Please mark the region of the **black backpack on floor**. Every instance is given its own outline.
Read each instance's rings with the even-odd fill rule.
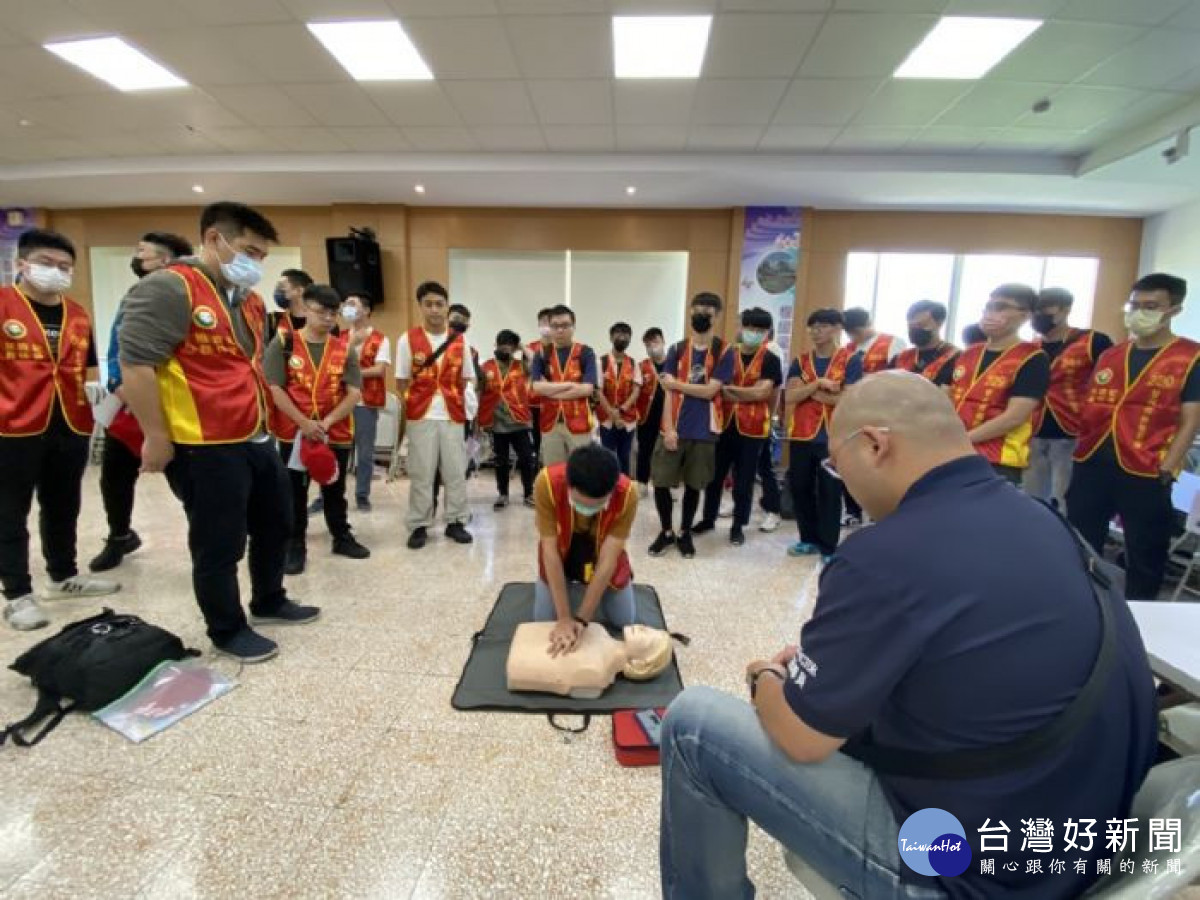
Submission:
[[[66,625],[58,634],[31,647],[8,667],[30,678],[38,693],[37,705],[29,716],[4,728],[0,733],[0,746],[10,737],[17,746],[27,747],[37,744],[73,710],[91,711],[102,708],[127,693],[154,667],[165,661],[200,655],[199,651],[187,648],[176,635],[132,615],[118,614],[106,607],[101,614]],[[36,736],[27,739],[23,733],[48,717],[53,717]]]

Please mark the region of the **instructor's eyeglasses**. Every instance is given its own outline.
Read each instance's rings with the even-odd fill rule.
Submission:
[[[837,454],[853,440],[857,437],[865,433],[865,426],[853,431],[834,448],[831,448],[828,455],[821,463],[823,469],[830,475],[836,479],[841,480],[841,476],[837,469],[835,458]],[[889,433],[890,429],[886,427],[880,427],[875,430],[881,433]]]

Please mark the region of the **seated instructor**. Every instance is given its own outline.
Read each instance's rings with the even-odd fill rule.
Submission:
[[[551,655],[570,652],[602,606],[604,621],[617,628],[636,622],[633,574],[625,546],[637,514],[638,498],[630,479],[621,471],[615,454],[599,445],[591,444],[574,450],[565,463],[550,464],[539,473],[534,490],[538,534],[539,577],[535,586],[533,620],[558,622],[551,634]]]
[[[750,818],[848,896],[875,898],[1077,897],[1096,876],[1096,860],[1109,857],[1103,839],[1080,843],[1068,858],[1085,860],[1085,873],[1031,874],[1024,863],[1022,819],[1074,820],[1125,818],[1156,753],[1155,687],[1137,628],[1126,606],[1104,595],[1114,646],[1097,701],[1083,711],[1079,727],[1045,753],[1020,760],[1000,748],[1054,723],[1093,673],[1103,634],[1101,611],[1076,538],[1054,513],[1007,485],[975,451],[944,392],[914,373],[888,372],[869,377],[847,391],[830,424],[831,462],[876,524],[849,537],[822,574],[814,612],[794,646],[747,665],[751,703],[706,687],[690,688],[675,700],[664,718],[661,889],[670,898],[752,897],[744,859]],[[955,878],[924,877],[909,869],[898,853],[898,829],[913,812],[935,806],[959,819],[972,850],[971,866]],[[944,754],[971,748],[993,750],[985,769],[951,771]],[[899,773],[897,749],[909,752],[936,774]],[[996,874],[984,874],[981,862],[990,859]]]

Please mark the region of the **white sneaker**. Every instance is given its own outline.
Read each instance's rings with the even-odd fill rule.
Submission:
[[[767,513],[758,529],[763,532],[774,532],[779,526],[781,522],[781,518],[779,514],[775,513]]]
[[[122,586],[118,583],[113,581],[87,576],[78,575],[59,582],[49,582],[46,590],[43,594],[43,599],[50,599],[104,596],[118,592]]]
[[[644,483],[639,483],[638,493],[640,498],[644,499],[648,497],[650,492],[648,484]]]
[[[49,619],[44,612],[38,605],[35,598],[31,593],[23,596],[7,601],[3,613],[4,620],[14,629],[20,631],[34,630],[49,625]]]
[[[734,514],[734,504],[732,500],[725,501],[720,508],[718,515],[719,518],[732,518]]]

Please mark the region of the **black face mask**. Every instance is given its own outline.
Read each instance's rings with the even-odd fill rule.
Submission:
[[[1053,315],[1046,313],[1035,313],[1032,317],[1031,324],[1034,330],[1040,334],[1045,335],[1052,331],[1056,326]]]
[[[630,344],[630,338],[617,338],[613,340],[613,347],[617,352],[624,353],[628,348]]]
[[[712,327],[712,316],[706,313],[694,312],[691,316],[691,324],[694,331],[701,333],[706,333]]]
[[[512,352],[508,350],[497,349],[495,352],[496,359],[501,362],[510,362],[512,359]]]
[[[143,260],[136,256],[131,259],[130,267],[134,274],[139,278],[144,278],[149,272],[145,267]]]
[[[464,334],[468,330],[468,326],[466,323],[459,321],[451,321],[449,324],[449,330],[457,334]]]
[[[289,305],[288,297],[282,289],[276,289],[273,294],[273,298],[274,302],[279,309],[287,309]]]
[[[908,332],[909,341],[917,348],[924,348],[932,344],[936,333],[932,330],[916,327],[909,327]]]

